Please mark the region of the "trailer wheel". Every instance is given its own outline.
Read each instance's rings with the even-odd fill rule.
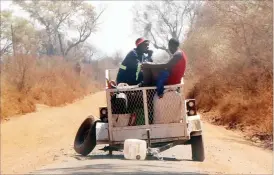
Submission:
[[[78,153],[84,156],[86,156],[95,148],[96,144],[96,124],[95,120],[93,116],[90,116],[84,120],[80,126],[77,133],[75,137],[74,144],[74,150]]]
[[[202,135],[198,135],[200,136],[192,136],[190,141],[191,145],[192,153],[192,159],[195,161],[199,161],[203,162],[205,158],[204,151],[204,147]]]

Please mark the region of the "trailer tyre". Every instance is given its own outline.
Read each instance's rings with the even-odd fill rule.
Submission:
[[[192,136],[190,141],[191,145],[192,153],[192,159],[195,161],[199,161],[203,162],[205,158],[204,149],[203,139],[202,135],[198,136]]]
[[[75,137],[74,144],[74,150],[78,153],[84,156],[86,156],[95,148],[96,144],[96,124],[95,120],[93,116],[90,116],[84,120],[80,126]]]

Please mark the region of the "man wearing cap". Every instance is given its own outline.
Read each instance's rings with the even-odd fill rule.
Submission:
[[[164,89],[164,85],[169,85],[180,84],[183,77],[185,73],[187,60],[186,54],[182,51],[179,47],[180,44],[178,40],[172,37],[169,41],[168,46],[169,50],[172,55],[172,57],[167,63],[163,64],[158,64],[144,63],[142,66],[143,70],[148,68],[153,69],[157,69],[161,70],[159,71],[157,79],[155,83],[157,87],[157,92],[159,97],[162,97]]]
[[[141,67],[142,63],[147,62],[153,62],[152,58],[151,58],[153,51],[149,49],[149,40],[145,40],[144,38],[138,38],[135,43],[136,44],[136,48],[135,48],[129,52],[121,64],[118,73],[116,82],[118,83],[116,84],[122,83],[126,83],[129,85],[135,85],[140,84],[143,80],[143,76],[141,71]],[[145,56],[146,53],[149,56]]]

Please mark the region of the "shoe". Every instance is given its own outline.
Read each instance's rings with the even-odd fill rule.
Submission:
[[[144,87],[145,85],[143,81],[141,82],[136,86],[140,87]]]

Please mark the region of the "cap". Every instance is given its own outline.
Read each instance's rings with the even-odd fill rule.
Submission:
[[[144,38],[138,38],[135,43],[136,44],[136,48],[137,47],[144,42],[149,42],[149,40],[145,40]]]

